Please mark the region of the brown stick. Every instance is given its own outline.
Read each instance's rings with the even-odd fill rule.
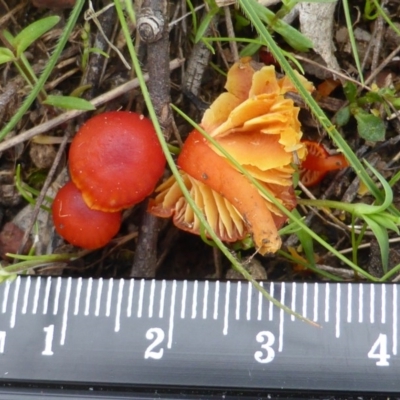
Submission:
[[[169,38],[168,31],[168,0],[144,0],[138,21],[138,30],[141,38],[147,45],[147,67],[149,75],[148,87],[154,108],[165,136],[169,138],[173,132],[172,117],[170,106]],[[157,248],[159,225],[158,219],[150,214],[144,213],[140,229],[132,268],[130,277],[154,277],[156,272]]]

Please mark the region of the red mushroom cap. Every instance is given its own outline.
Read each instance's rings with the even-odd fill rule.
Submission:
[[[53,220],[57,233],[70,243],[76,246],[88,249],[96,249],[104,246],[116,235],[120,228],[121,222],[121,212],[114,212],[110,213],[90,209],[85,203],[80,192],[72,182],[69,182],[59,190],[52,205],[52,210]]]
[[[69,155],[69,162],[71,178],[82,194],[87,205],[92,209],[110,212],[128,208],[138,203],[151,194],[164,171],[166,160],[151,121],[143,116],[132,112],[117,111],[100,114],[88,120],[78,132],[72,142]]]

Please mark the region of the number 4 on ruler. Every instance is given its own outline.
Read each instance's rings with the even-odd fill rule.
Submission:
[[[390,357],[390,356],[387,352],[387,335],[383,333],[379,334],[378,338],[372,346],[369,352],[368,353],[368,358],[375,359],[377,359],[376,365],[379,366],[389,366],[389,362],[387,361]]]

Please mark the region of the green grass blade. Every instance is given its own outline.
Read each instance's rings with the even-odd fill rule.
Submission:
[[[356,65],[360,80],[360,81],[364,86],[364,79],[360,61],[358,53],[357,46],[354,35],[353,26],[350,15],[348,0],[343,0],[343,6],[348,32],[353,55]]]
[[[22,30],[14,39],[13,46],[14,44],[16,52],[17,58],[33,43],[40,37],[45,33],[52,29],[60,20],[60,16],[52,16],[40,19],[32,23]]]
[[[373,232],[378,242],[380,248],[381,256],[382,266],[384,273],[387,273],[388,268],[389,250],[389,239],[387,229],[378,224],[371,216],[364,216],[364,219],[370,228]]]

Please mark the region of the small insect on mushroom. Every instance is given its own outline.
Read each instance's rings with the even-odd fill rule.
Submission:
[[[152,193],[165,168],[166,160],[151,121],[143,116],[132,112],[116,111],[99,114],[88,120],[77,133],[72,142],[69,154],[69,167],[72,180],[82,193],[85,202],[92,209],[113,212],[128,208],[140,202]]]
[[[307,152],[306,158],[302,161],[300,169],[300,180],[306,187],[310,187],[319,183],[325,176],[328,172],[345,168],[349,166],[349,164],[343,154],[330,155],[323,146],[316,142],[305,140],[301,142],[306,146]]]
[[[90,209],[85,203],[82,197],[82,194],[72,182],[69,182],[59,190],[52,204],[52,213],[54,225],[57,233],[67,241],[75,246],[87,249],[96,249],[104,246],[118,233],[121,223],[121,212],[104,212]]]

